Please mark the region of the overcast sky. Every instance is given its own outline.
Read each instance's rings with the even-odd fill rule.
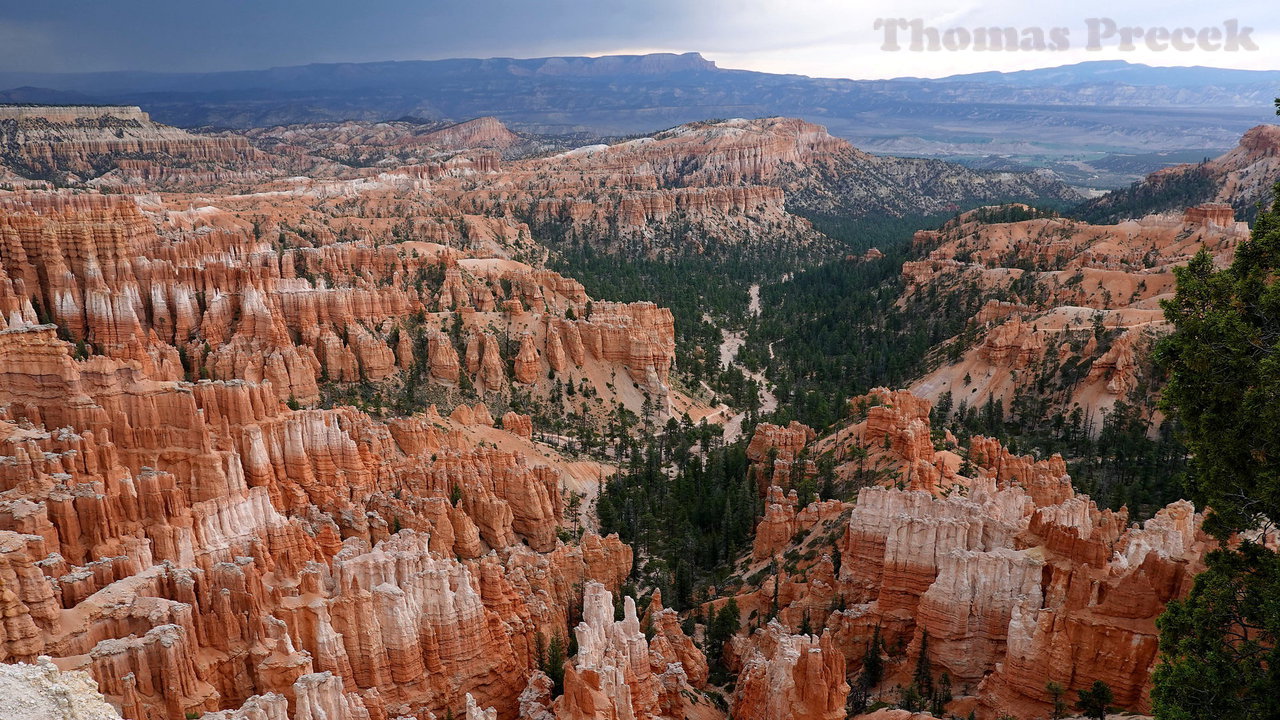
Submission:
[[[1056,2],[1044,9],[1022,0],[924,2],[915,0],[649,0],[638,2],[606,0],[33,0],[0,0],[0,70],[65,72],[107,70],[196,71],[250,69],[321,62],[353,62],[461,57],[526,57],[699,51],[723,67],[827,77],[878,78],[909,75],[934,77],[964,72],[1042,67],[1095,59],[1123,59],[1157,65],[1202,65],[1256,69],[1280,69],[1280,16],[1271,0],[1187,4],[1158,0]],[[881,49],[885,35],[873,25],[879,17],[918,19],[939,30],[993,26],[1067,28],[1070,50],[1036,52],[888,52]],[[1119,25],[1201,29],[1233,19],[1252,30],[1258,52],[1152,51],[1141,45],[1127,53],[1112,47],[1092,52],[1085,49],[1088,18],[1109,17]]]

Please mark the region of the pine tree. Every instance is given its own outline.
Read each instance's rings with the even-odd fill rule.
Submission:
[[[717,676],[716,682],[722,682],[731,679],[727,669],[723,665],[722,660],[724,643],[738,631],[740,624],[740,611],[735,599],[731,597],[717,612],[713,610],[709,618],[709,626],[707,630],[707,642],[706,653],[713,675]]]
[[[924,630],[922,637],[916,665],[913,676],[913,684],[923,698],[931,698],[934,693],[934,686],[929,657],[929,650],[928,645],[929,637],[928,632]]]
[[[1106,683],[1100,680],[1096,680],[1089,690],[1078,690],[1078,708],[1084,716],[1093,720],[1104,720],[1114,699],[1112,691]]]
[[[943,717],[946,704],[950,702],[952,698],[952,682],[948,673],[944,671],[940,677],[936,691],[933,693],[931,701],[931,710],[934,715],[938,717]]]
[[[1050,694],[1051,698],[1052,708],[1050,716],[1051,720],[1061,720],[1065,717],[1067,710],[1066,703],[1063,698],[1066,689],[1059,683],[1055,681],[1049,681],[1046,686],[1046,691]]]
[[[553,682],[553,697],[563,694],[565,654],[564,645],[561,635],[557,632],[552,636],[547,653],[547,669],[546,673]]]
[[[872,638],[864,655],[863,662],[863,668],[859,677],[858,684],[868,691],[877,686],[883,678],[883,659],[881,655],[883,648],[880,625],[876,624]]]
[[[1237,533],[1280,526],[1280,385],[1280,185],[1271,211],[1258,214],[1250,240],[1240,243],[1231,266],[1219,271],[1203,249],[1186,267],[1176,269],[1176,296],[1162,305],[1175,330],[1157,347],[1157,358],[1171,377],[1163,393],[1162,407],[1182,425],[1181,435],[1192,456],[1185,486],[1197,506],[1210,508],[1204,527],[1223,540]],[[1152,699],[1157,716],[1178,719],[1280,717],[1280,605],[1280,553],[1247,539],[1237,547],[1215,550],[1206,559],[1207,570],[1199,575],[1186,599],[1171,602],[1157,623],[1160,630],[1160,663],[1154,671]]]

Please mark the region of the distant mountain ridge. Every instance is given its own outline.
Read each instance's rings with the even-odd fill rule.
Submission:
[[[1019,86],[1063,86],[1084,83],[1114,83],[1142,87],[1157,86],[1187,88],[1214,86],[1230,87],[1260,85],[1270,85],[1280,89],[1280,71],[1263,71],[1197,66],[1155,66],[1118,60],[1089,61],[1054,67],[1007,72],[994,71],[954,75],[937,79],[941,82],[977,82]]]
[[[594,57],[566,56],[521,59],[513,58],[463,58],[436,60],[387,61],[356,63],[318,63],[253,70],[194,73],[167,73],[136,71],[114,71],[90,73],[0,73],[0,87],[15,84],[77,92],[113,94],[121,93],[247,91],[272,89],[301,90],[393,87],[405,83],[422,82],[487,73],[504,73],[519,77],[596,77],[608,75],[638,76],[688,72],[718,71],[717,66],[697,53],[654,53],[643,55],[618,55]]]
[[[823,124],[834,134],[872,152],[942,158],[1027,167],[1054,166],[1079,160],[1080,153],[1142,154],[1192,149],[1227,150],[1246,129],[1268,120],[1280,82],[1280,73],[1197,68],[1156,68],[1120,62],[1098,62],[1015,73],[964,75],[940,79],[847,80],[724,69],[696,53],[628,56],[470,59],[321,64],[250,71],[175,74],[124,72],[77,74],[0,73],[0,94],[19,102],[46,97],[61,101],[137,104],[159,121],[181,127],[251,128],[315,122],[382,121],[409,116],[439,122],[493,116],[519,132],[608,136],[643,134],[707,118],[789,116]],[[1122,179],[1126,183],[1157,167],[1152,165]],[[1076,182],[1090,184],[1087,172]]]

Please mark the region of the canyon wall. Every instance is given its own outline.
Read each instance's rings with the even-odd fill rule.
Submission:
[[[848,664],[847,678],[855,682],[874,630],[883,638],[886,669],[883,681],[866,689],[873,698],[899,701],[895,686],[909,686],[922,651],[936,681],[945,674],[953,690],[950,712],[1031,717],[1049,711],[1048,681],[1075,691],[1102,679],[1115,691],[1115,706],[1138,712],[1150,711],[1150,675],[1157,653],[1156,619],[1168,601],[1186,594],[1212,543],[1200,530],[1201,518],[1185,500],[1173,503],[1142,524],[1130,524],[1126,513],[1101,510],[1086,496],[1075,494],[1061,457],[1040,460],[1012,454],[993,439],[975,436],[967,448],[934,451],[929,440],[929,403],[902,391],[878,390],[854,403],[865,408],[866,419],[818,443],[812,452],[837,452],[855,436],[886,438],[872,448],[872,461],[897,468],[896,478],[860,489],[854,504],[831,500],[803,505],[772,487],[748,565],[739,568],[743,577],[762,570],[762,580],[738,589],[737,603],[756,626],[773,617],[754,637],[737,652],[741,657],[770,657],[772,644],[801,626],[824,628],[822,653],[835,648]],[[754,707],[750,694],[741,690],[737,700]],[[959,473],[961,454],[971,469]],[[804,717],[823,717],[818,709]]]

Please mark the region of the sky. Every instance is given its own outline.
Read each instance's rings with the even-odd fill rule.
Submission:
[[[722,67],[826,77],[866,79],[906,76],[934,77],[987,70],[1006,71],[1105,59],[1120,59],[1162,66],[1195,65],[1280,71],[1280,16],[1271,0],[1239,0],[1215,3],[1176,4],[1165,0],[1082,0],[1037,4],[1023,1],[815,0],[454,0],[0,0],[0,72],[78,72],[108,70],[201,71],[252,69],[322,62],[357,62],[468,57],[528,57],[698,51]],[[1205,31],[1205,43],[1213,49],[1213,27],[1225,34],[1224,23],[1235,20],[1258,50],[1203,49],[1154,51],[1136,39],[1132,51],[1118,48],[1120,26],[1130,28]],[[977,51],[971,46],[975,28],[1014,27],[1021,37],[1065,28],[1066,50]],[[886,34],[875,22],[883,18],[919,21],[943,38],[948,29],[955,50],[911,51],[909,30],[899,30],[899,51],[885,50]],[[1118,31],[1097,50],[1087,49],[1089,18],[1114,21]]]

